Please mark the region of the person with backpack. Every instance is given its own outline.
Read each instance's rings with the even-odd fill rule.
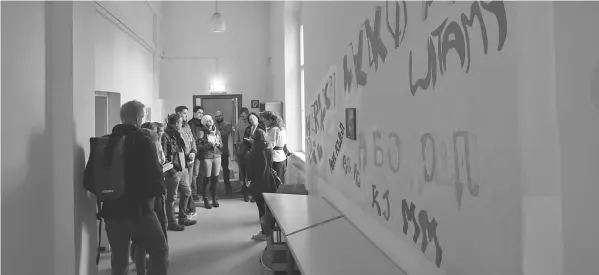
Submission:
[[[168,224],[167,229],[173,231],[180,231],[184,230],[185,226],[191,226],[198,222],[194,220],[191,220],[187,217],[185,209],[191,196],[191,191],[189,183],[188,168],[188,162],[185,153],[185,143],[180,132],[183,123],[183,119],[179,114],[175,113],[168,116],[167,121],[167,127],[162,137],[161,144],[166,157],[166,161],[172,163],[173,168],[165,172],[165,183],[167,191],[166,204]],[[175,195],[179,189],[180,193],[179,200],[179,207],[178,224],[175,220],[174,205]]]
[[[84,188],[94,194],[98,201],[100,228],[104,219],[106,223],[106,232],[112,251],[111,259],[112,275],[128,274],[130,247],[133,238],[144,247],[149,255],[147,266],[147,275],[162,275],[167,273],[169,250],[166,238],[154,209],[155,198],[165,193],[162,184],[162,168],[158,158],[157,150],[154,142],[145,132],[140,129],[144,115],[144,104],[138,101],[129,101],[122,106],[120,112],[122,123],[114,127],[111,134],[103,137],[90,139],[91,147],[89,159],[84,172]],[[95,262],[99,262],[99,253]]]

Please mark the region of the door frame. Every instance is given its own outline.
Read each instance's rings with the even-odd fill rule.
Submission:
[[[193,95],[193,107],[198,106],[196,103],[196,100],[198,97],[201,101],[201,107],[203,104],[203,100],[206,99],[232,99],[236,98],[238,103],[238,108],[237,113],[239,114],[243,105],[242,102],[242,94],[223,94],[221,95]],[[234,118],[234,120],[232,121],[234,121],[238,118]]]

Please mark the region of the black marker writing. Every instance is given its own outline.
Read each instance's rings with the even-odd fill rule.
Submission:
[[[425,253],[430,241],[434,242],[436,248],[435,261],[437,267],[440,267],[442,260],[442,255],[443,251],[441,247],[436,233],[438,225],[435,219],[429,220],[428,214],[426,210],[420,210],[418,213],[418,221],[416,218],[416,206],[412,203],[408,204],[405,198],[402,202],[403,230],[404,234],[408,234],[410,222],[414,225],[414,233],[412,240],[417,243],[422,231],[421,246],[421,251]]]

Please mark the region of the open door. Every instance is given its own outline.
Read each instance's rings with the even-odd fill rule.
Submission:
[[[231,178],[238,179],[238,172],[239,170],[233,154],[233,133],[236,128],[237,120],[240,109],[239,102],[242,102],[242,95],[238,94],[227,94],[223,95],[199,95],[193,96],[194,107],[198,105],[204,107],[204,114],[210,115],[214,118],[215,111],[221,111],[223,114],[223,119],[227,122],[231,123],[233,130],[227,139],[227,145],[229,149],[229,168],[231,172]]]

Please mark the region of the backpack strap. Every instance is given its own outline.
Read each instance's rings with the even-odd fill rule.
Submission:
[[[98,235],[98,243],[96,261],[96,265],[98,265],[99,264],[101,248],[101,242],[102,222],[103,220],[100,213],[102,208],[102,204],[98,199],[97,201],[97,208],[96,219],[99,220]]]

